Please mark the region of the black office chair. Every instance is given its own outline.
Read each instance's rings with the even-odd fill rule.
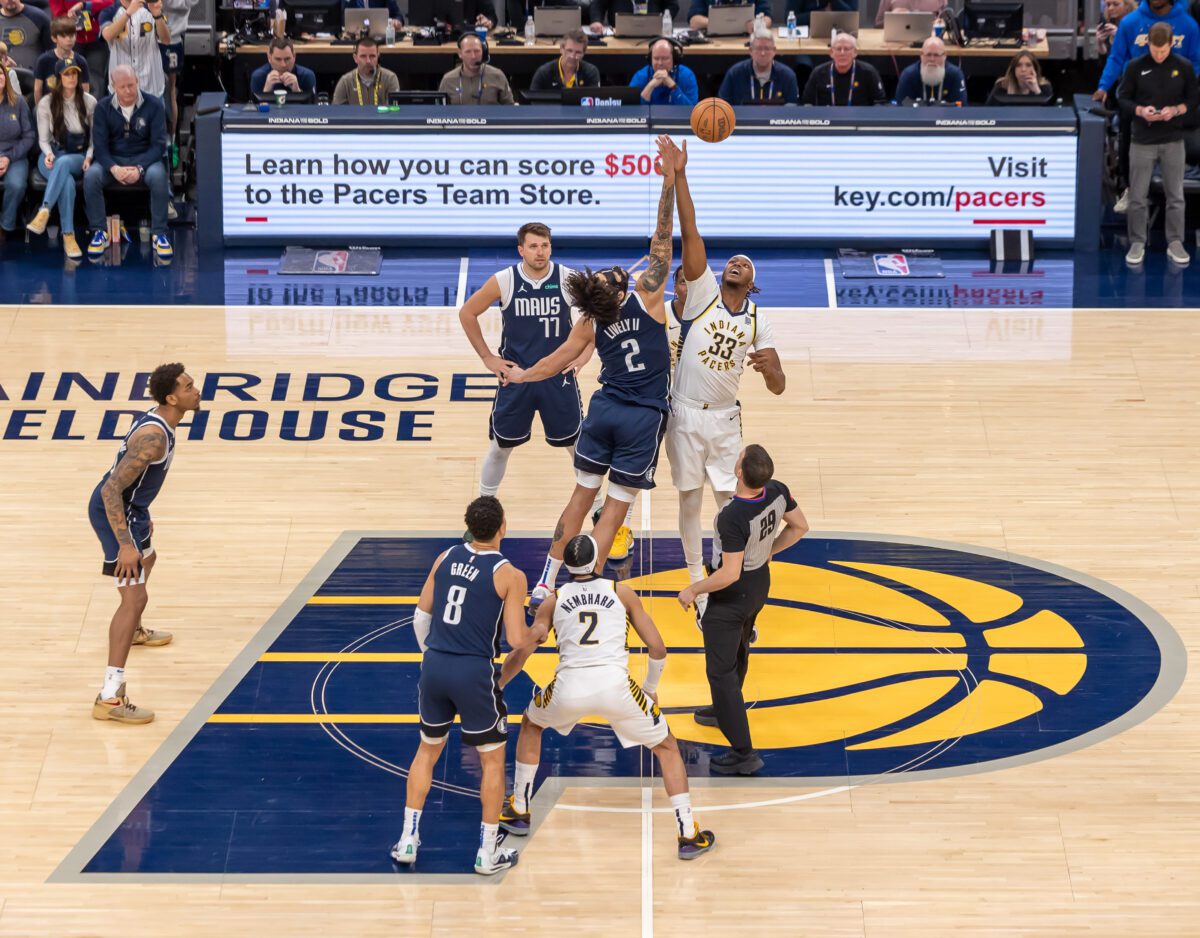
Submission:
[[[26,100],[33,115],[34,104],[33,95],[35,78],[33,71],[28,69],[18,67],[12,70],[15,74],[23,96]]]

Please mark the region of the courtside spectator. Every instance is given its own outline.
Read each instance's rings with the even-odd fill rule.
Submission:
[[[50,35],[50,16],[42,10],[24,3],[20,0],[0,0],[0,35],[7,45],[9,55],[17,67],[34,71],[39,56],[53,47]]]
[[[277,90],[282,88],[290,94],[314,96],[316,87],[316,75],[312,70],[297,63],[293,43],[289,37],[275,37],[268,45],[267,62],[252,73],[249,85],[251,94],[256,97],[272,97]]]
[[[108,46],[100,36],[100,14],[117,0],[48,0],[51,17],[68,16],[77,22],[77,35],[76,52],[87,60],[89,74],[95,77],[98,89],[106,87],[108,70]]]
[[[690,28],[704,30],[708,25],[708,11],[711,6],[732,5],[744,5],[749,0],[692,0],[688,16],[688,24]],[[746,33],[753,32],[754,17],[764,15],[766,26],[771,26],[771,0],[753,0],[754,9],[752,18],[746,23]]]
[[[1122,117],[1131,122],[1130,185],[1127,223],[1130,247],[1125,260],[1131,265],[1138,265],[1144,260],[1147,231],[1147,199],[1155,165],[1159,165],[1166,204],[1164,219],[1168,258],[1175,264],[1186,265],[1191,259],[1184,247],[1186,205],[1183,190],[1185,168],[1184,117],[1197,106],[1197,81],[1194,69],[1187,58],[1173,51],[1173,31],[1167,22],[1153,24],[1148,34],[1149,54],[1132,60],[1126,68],[1117,93]]]
[[[457,41],[460,66],[447,73],[442,77],[438,90],[449,95],[449,104],[466,105],[514,104],[514,100],[507,78],[501,70],[484,62],[484,47],[479,37],[473,33],[464,33]]]
[[[1134,11],[1137,6],[1137,0],[1104,0],[1102,21],[1097,24],[1096,31],[1097,52],[1101,56],[1108,55],[1114,37],[1120,22],[1127,14]]]
[[[73,59],[77,62],[84,91],[90,91],[90,76],[87,61],[75,53],[77,38],[76,20],[72,17],[56,17],[51,22],[51,37],[54,44],[54,48],[40,56],[34,70],[34,86],[33,93],[35,104],[39,101],[53,83],[57,74],[57,67],[59,62]]]
[[[698,83],[694,72],[687,66],[677,62],[677,58],[682,55],[682,47],[672,40],[661,38],[653,41],[650,47],[650,63],[640,69],[630,80],[630,86],[640,89],[642,101],[648,104],[694,105],[698,100]]]
[[[121,0],[101,13],[101,36],[109,45],[108,88],[110,93],[116,89],[112,77],[116,67],[124,65],[134,69],[140,93],[163,99],[166,86],[160,44],[170,44],[171,40],[161,0]],[[96,87],[100,89],[102,85],[97,75]]]
[[[914,103],[955,105],[964,106],[968,103],[964,73],[956,66],[946,61],[945,43],[939,38],[930,36],[923,44],[919,61],[905,68],[899,78],[894,101],[903,104]]]
[[[580,86],[594,87],[600,85],[601,77],[598,68],[583,60],[587,47],[587,36],[581,28],[569,32],[559,40],[560,55],[557,59],[540,66],[534,74],[530,86],[530,91],[549,91]]]
[[[1010,61],[1004,75],[997,79],[986,102],[988,106],[1015,105],[1048,103],[1053,94],[1052,86],[1042,75],[1040,63],[1029,51],[1023,51],[1016,54]],[[1037,98],[1036,102],[1030,98]]]
[[[39,155],[38,170],[47,183],[39,210],[27,227],[32,234],[42,234],[45,230],[53,207],[58,206],[64,252],[72,259],[81,259],[82,253],[74,234],[74,213],[77,182],[91,166],[93,157],[91,134],[96,98],[82,90],[82,72],[78,60],[59,61],[55,83],[38,103],[37,112]]]
[[[776,61],[776,43],[770,32],[755,33],[750,42],[750,57],[735,64],[726,72],[717,95],[732,105],[761,105],[796,104],[799,100],[798,82],[795,72],[787,66]]]
[[[34,125],[26,100],[9,81],[7,71],[0,68],[0,182],[3,186],[3,198],[0,210],[0,238],[7,237],[15,233],[18,212],[27,187],[29,163],[28,156],[36,136]]]
[[[173,249],[167,237],[169,194],[168,172],[163,159],[166,142],[165,110],[159,97],[141,93],[133,67],[121,63],[110,71],[110,80],[116,91],[97,102],[93,116],[92,140],[94,161],[85,173],[83,186],[88,224],[93,233],[88,248],[89,256],[99,259],[111,244],[106,228],[105,189],[144,183],[150,192],[151,224],[154,251],[158,258],[165,260],[172,258]]]
[[[373,38],[365,37],[355,41],[353,56],[356,68],[341,77],[334,90],[332,104],[371,107],[388,104],[389,94],[400,89],[398,77],[394,72],[379,65],[379,54],[377,42]]]
[[[947,4],[946,0],[881,0],[876,13],[875,24],[877,28],[883,28],[885,21],[885,14],[889,12],[928,12],[939,14],[946,8]]]
[[[178,165],[178,149],[176,138],[179,117],[177,94],[178,77],[183,71],[185,40],[192,10],[202,0],[163,0],[163,10],[171,40],[170,44],[159,44],[165,82],[164,100],[167,116],[167,129],[172,167]]]
[[[877,70],[867,62],[857,60],[858,46],[856,37],[848,32],[839,32],[830,45],[831,60],[816,67],[805,84],[802,101],[805,105],[826,106],[868,106],[887,103],[887,98],[881,78]]]

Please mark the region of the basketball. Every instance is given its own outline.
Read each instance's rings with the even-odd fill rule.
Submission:
[[[699,101],[691,111],[690,121],[693,132],[702,140],[709,143],[721,142],[731,135],[735,127],[735,116],[732,106],[719,97],[711,97]]]

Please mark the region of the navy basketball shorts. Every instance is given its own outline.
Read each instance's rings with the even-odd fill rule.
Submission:
[[[499,669],[490,657],[452,654],[429,649],[424,653],[418,686],[418,707],[422,737],[432,741],[445,738],[456,715],[460,717],[464,745],[479,746],[503,742],[507,739],[507,712],[499,685]]]
[[[102,574],[106,576],[114,576],[120,545],[111,528],[102,499],[97,488],[93,493],[88,506],[89,521],[102,546],[103,556]],[[143,556],[148,556],[152,551],[150,533],[150,517],[136,512],[127,517],[129,528],[133,541]],[[134,583],[144,582],[143,572],[139,563],[139,577]]]
[[[576,448],[574,466],[581,471],[602,475],[607,471],[610,482],[630,488],[650,490],[655,487],[654,476],[668,415],[665,411],[612,398],[601,388],[591,399]]]
[[[567,447],[575,443],[579,435],[583,418],[582,403],[576,379],[573,375],[557,375],[542,381],[502,386],[498,388],[490,418],[489,435],[502,448],[513,448],[530,440],[534,414],[539,414],[547,443],[552,446]]]

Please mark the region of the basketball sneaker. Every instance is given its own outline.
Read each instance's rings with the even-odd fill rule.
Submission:
[[[93,718],[99,720],[110,720],[118,722],[133,724],[145,724],[154,720],[154,714],[151,710],[133,705],[126,695],[126,686],[123,682],[118,689],[116,700],[103,700],[98,693],[93,706]]]
[[[711,850],[716,845],[716,838],[712,831],[706,830],[700,830],[696,824],[695,833],[691,838],[678,837],[678,857],[682,860],[692,860]]]
[[[534,588],[531,593],[528,605],[530,613],[535,613],[536,611],[544,601],[554,594],[554,588],[548,584],[542,583],[538,583]]]
[[[160,646],[168,644],[173,640],[173,633],[163,630],[158,630],[148,629],[138,626],[134,634],[132,644],[150,647]]]
[[[419,839],[408,837],[403,837],[390,849],[390,856],[395,862],[407,865],[412,865],[415,861],[420,843]]]
[[[693,717],[696,723],[703,726],[716,727],[718,726],[714,707],[710,706],[700,708],[693,712]]]
[[[509,795],[506,799],[501,811],[499,819],[499,825],[502,830],[517,836],[527,836],[531,826],[531,812],[518,812],[514,805],[514,796]]]
[[[626,526],[621,526],[616,534],[608,555],[607,561],[611,563],[619,563],[627,559],[634,548],[636,541],[630,528]]]
[[[493,875],[516,865],[518,861],[518,850],[510,848],[502,848],[497,850],[488,858],[482,849],[478,850],[475,862],[474,871],[481,875]]]
[[[714,773],[726,775],[750,775],[762,769],[765,764],[756,751],[752,749],[746,752],[741,752],[731,749],[723,754],[710,760],[710,768]]]

